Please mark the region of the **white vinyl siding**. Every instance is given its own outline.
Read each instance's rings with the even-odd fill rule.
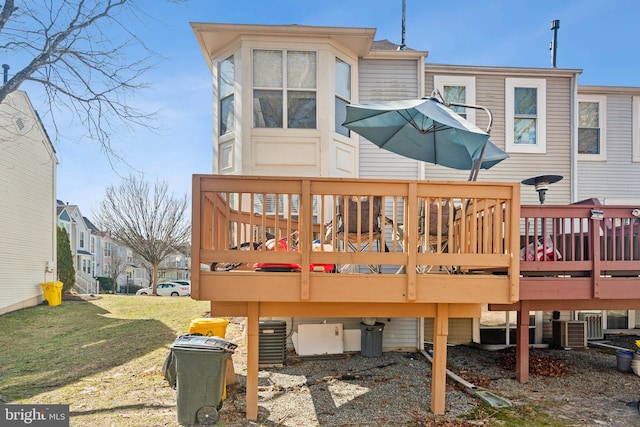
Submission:
[[[632,129],[633,135],[632,134],[633,143],[632,148],[633,162],[640,162],[640,96],[633,96],[632,101]]]
[[[0,313],[40,303],[42,294],[41,282],[56,280],[55,273],[45,273],[46,262],[55,260],[55,227],[56,223],[55,206],[55,186],[56,158],[24,92],[19,91],[10,95],[0,106],[0,131],[2,135],[0,147],[0,186],[2,193],[0,200],[0,210],[2,217],[0,224],[0,303]],[[27,131],[18,134],[10,125],[12,117],[16,110],[22,112]]]
[[[395,61],[366,59],[359,62],[359,72],[360,92],[359,103],[418,98],[419,93],[418,86],[418,61],[402,60]],[[418,161],[404,157],[380,148],[360,136],[359,161],[359,176],[363,178],[383,178],[414,179],[418,178]]]

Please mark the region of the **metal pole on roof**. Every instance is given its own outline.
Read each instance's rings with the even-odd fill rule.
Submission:
[[[401,44],[399,48],[399,50],[404,50],[406,49],[405,38],[405,25],[406,5],[406,0],[402,0],[402,12],[401,33]]]
[[[556,69],[556,64],[557,42],[557,31],[560,27],[560,21],[558,20],[553,20],[551,23],[551,29],[553,32],[553,40],[550,47],[552,59],[552,67]]]

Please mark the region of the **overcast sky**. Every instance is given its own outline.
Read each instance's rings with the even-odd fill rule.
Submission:
[[[84,215],[90,217],[103,195],[106,185],[119,182],[121,176],[142,171],[148,181],[167,180],[176,194],[191,193],[191,174],[212,171],[212,94],[210,73],[190,27],[189,22],[303,25],[376,28],[376,40],[387,39],[395,43],[401,43],[401,0],[324,0],[320,1],[236,0],[194,0],[176,3],[163,0],[143,0],[143,5],[153,18],[135,30],[149,47],[164,56],[146,80],[152,83],[136,100],[136,105],[159,111],[161,127],[154,132],[143,132],[119,138],[115,148],[131,166],[122,163],[108,164],[95,142],[67,137],[55,142],[58,158],[58,198],[71,204],[77,204]],[[408,47],[429,52],[427,63],[470,65],[530,67],[551,67],[549,44],[553,34],[549,27],[552,20],[559,19],[557,68],[583,69],[578,83],[585,85],[640,86],[638,43],[640,39],[640,2],[633,0],[549,0],[524,1],[502,0],[459,0],[454,2],[425,0],[406,0],[406,24],[405,41]],[[37,96],[25,87],[36,109],[43,109]]]

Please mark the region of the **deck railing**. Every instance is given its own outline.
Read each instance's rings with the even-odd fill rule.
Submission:
[[[577,204],[565,206],[543,205],[521,207],[521,214],[521,258],[520,269],[523,276],[520,296],[522,300],[628,300],[640,298],[640,250],[638,236],[640,229],[640,213],[635,206],[617,206]]]
[[[195,175],[193,184],[192,293],[196,298],[223,301],[260,301],[423,302],[452,302],[517,301],[519,238],[519,185],[507,183],[441,182],[359,179]],[[503,270],[507,275],[477,275],[482,270]]]

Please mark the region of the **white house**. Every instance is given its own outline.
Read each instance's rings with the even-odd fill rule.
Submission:
[[[0,314],[40,303],[43,299],[42,282],[56,281],[56,170],[58,162],[50,140],[26,93],[22,91],[10,93],[0,105],[0,217],[0,299]]]
[[[69,236],[72,254],[74,261],[74,267],[76,271],[76,282],[75,287],[81,293],[93,293],[98,291],[94,271],[94,264],[95,239],[91,239],[92,231],[82,215],[77,205],[71,205],[58,201],[57,209],[58,217],[58,225],[65,228]]]

